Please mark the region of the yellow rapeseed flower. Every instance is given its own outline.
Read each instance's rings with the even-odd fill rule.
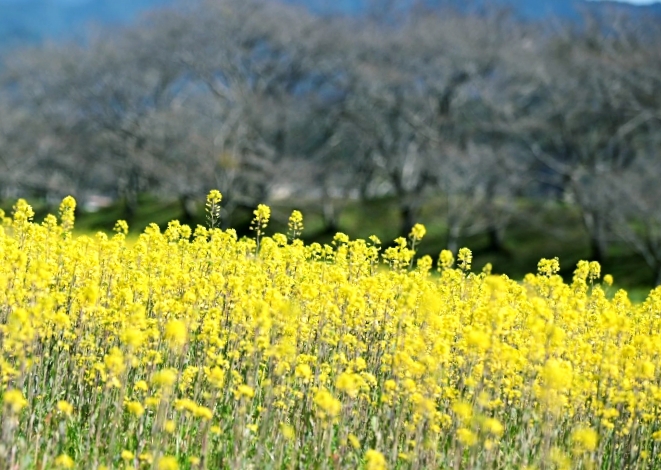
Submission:
[[[179,465],[176,457],[170,456],[163,456],[158,460],[157,467],[158,470],[179,470]]]
[[[254,397],[255,393],[253,388],[247,385],[243,384],[238,386],[235,394],[236,398],[241,398],[245,397],[250,399]]]
[[[353,373],[347,372],[342,372],[338,377],[336,381],[336,388],[341,391],[352,397],[356,397],[359,391],[359,385]]]
[[[164,369],[155,373],[152,377],[152,382],[158,386],[163,387],[171,387],[175,382],[177,378],[177,372],[173,369]]]
[[[504,433],[505,428],[501,422],[494,418],[488,418],[484,420],[482,427],[489,433],[495,436],[500,436]]]
[[[220,219],[220,215],[221,209],[220,204],[222,200],[222,194],[217,190],[211,190],[208,195],[206,201],[206,207],[207,219],[210,228],[215,228],[219,223]]]
[[[470,430],[466,428],[459,428],[457,431],[457,438],[464,446],[471,447],[477,443],[478,439],[476,434]]]
[[[452,405],[452,409],[460,420],[465,421],[470,420],[473,414],[473,410],[471,405],[467,402],[463,401],[459,401]]]
[[[309,380],[312,376],[312,371],[309,365],[307,364],[300,364],[296,366],[295,371],[295,376],[301,378],[305,380]]]
[[[293,427],[293,426],[290,425],[283,422],[280,426],[280,430],[285,439],[290,440],[294,439],[295,435],[295,431]]]
[[[68,232],[72,230],[74,225],[75,217],[75,213],[76,203],[75,199],[71,196],[66,196],[62,201],[59,208],[61,224],[63,229]]]
[[[69,456],[65,454],[61,454],[55,459],[54,463],[56,467],[60,468],[69,469],[74,468],[75,463],[73,459]]]
[[[560,264],[558,258],[552,259],[543,259],[539,261],[538,265],[538,269],[539,273],[546,276],[550,276],[559,272],[560,268]]]
[[[135,401],[131,401],[126,404],[126,406],[127,410],[132,414],[138,417],[142,416],[144,413],[144,408],[140,402]]]
[[[472,257],[472,251],[467,248],[460,248],[457,256],[458,264],[460,268],[467,271],[471,269]]]
[[[271,210],[268,206],[263,204],[259,204],[257,208],[253,212],[255,217],[253,223],[256,230],[260,231],[266,228],[270,219],[271,214]]]
[[[301,233],[304,229],[303,222],[303,216],[301,212],[297,210],[293,210],[289,218],[288,225],[289,230],[291,234],[292,238],[297,238]]]
[[[188,332],[187,326],[183,321],[179,320],[171,320],[166,324],[165,329],[164,337],[169,344],[171,348],[175,349],[179,349],[184,346],[187,340]]]
[[[197,406],[194,411],[194,416],[197,417],[202,418],[202,419],[207,421],[211,420],[213,416],[213,412],[208,407],[202,406]]]
[[[115,224],[114,228],[113,229],[116,233],[126,235],[128,234],[129,228],[128,223],[124,220],[118,220]]]
[[[341,411],[342,407],[341,402],[337,399],[333,397],[329,391],[325,389],[321,389],[315,393],[314,398],[314,402],[317,406],[322,412],[324,416],[334,417],[338,415]]]
[[[67,401],[61,400],[59,402],[58,400],[56,407],[59,412],[67,416],[71,416],[73,412],[73,406],[69,403]]]
[[[365,454],[366,466],[366,470],[387,470],[387,463],[385,458],[383,454],[379,451],[372,449],[368,449]]]
[[[598,436],[597,432],[593,429],[588,427],[584,427],[576,429],[572,432],[571,438],[576,450],[580,451],[584,451],[591,452],[595,450],[597,446],[598,442]]]
[[[142,392],[148,391],[148,385],[146,381],[144,380],[138,380],[135,384],[134,386],[134,390],[139,391],[144,391]]]
[[[415,240],[419,241],[423,239],[426,233],[426,229],[424,225],[418,223],[414,225],[410,233],[410,237]]]
[[[3,395],[3,400],[4,406],[14,413],[20,412],[28,403],[20,390],[10,389],[5,391]]]
[[[442,250],[439,256],[439,260],[438,264],[440,269],[450,269],[454,263],[454,257],[453,253],[449,250]]]
[[[176,428],[176,426],[175,422],[171,420],[167,420],[164,424],[164,429],[167,433],[172,434],[173,434]]]

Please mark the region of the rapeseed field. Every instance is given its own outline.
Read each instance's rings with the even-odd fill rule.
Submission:
[[[35,224],[31,207],[20,199],[0,230],[0,468],[5,469],[353,469],[464,469],[485,468],[588,469],[661,467],[661,289],[653,290],[645,302],[635,305],[594,262],[579,262],[571,282],[562,281],[558,259],[540,261],[537,272],[519,282],[489,271],[471,272],[471,250],[442,251],[438,259],[415,256],[426,229],[421,225],[386,249],[376,237],[356,241],[339,232],[331,245],[305,244],[298,238],[304,229],[302,213],[293,211],[287,235],[269,233],[270,208],[261,204],[255,211],[252,238],[238,238],[235,231],[218,229],[222,196],[213,190],[207,200],[208,227],[192,228],[174,221],[163,232],[153,224],[132,243],[127,243],[128,224],[118,221],[115,235],[73,236],[75,200],[66,197],[58,214]]]

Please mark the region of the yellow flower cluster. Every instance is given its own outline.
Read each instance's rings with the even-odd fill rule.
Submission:
[[[580,262],[570,283],[559,277],[559,260],[541,260],[538,274],[530,274],[521,282],[490,274],[490,266],[478,274],[471,272],[472,252],[464,248],[456,254],[443,250],[436,264],[429,256],[416,259],[416,246],[427,232],[421,224],[383,251],[378,237],[358,241],[338,233],[331,245],[302,243],[303,216],[295,210],[289,221],[289,234],[265,234],[271,214],[267,205],[257,208],[253,225],[255,238],[238,238],[235,231],[217,228],[222,196],[215,190],[206,201],[210,227],[192,228],[174,221],[163,231],[153,224],[129,244],[127,223],[118,223],[115,235],[73,236],[75,200],[64,199],[59,218],[49,216],[41,223],[32,222],[34,213],[26,201],[18,201],[11,217],[0,216],[0,468],[481,468],[654,468],[661,459],[661,289],[653,290],[646,301],[634,306],[623,291],[612,292],[610,275],[600,284],[601,269],[597,263]]]

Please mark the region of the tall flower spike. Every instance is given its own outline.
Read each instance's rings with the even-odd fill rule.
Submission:
[[[453,265],[455,261],[452,251],[445,249],[447,250],[442,250],[439,256],[438,265],[438,270],[440,271],[450,269]]]
[[[472,251],[467,248],[461,248],[458,253],[457,260],[458,258],[459,264],[458,262],[460,268],[465,271],[469,271],[471,269],[472,257]]]
[[[426,229],[424,225],[417,223],[412,228],[409,234],[409,238],[411,243],[411,251],[415,253],[417,247],[419,243],[424,237],[426,233]],[[409,268],[413,268],[413,256],[409,263]]]
[[[209,228],[215,228],[219,225],[220,219],[220,209],[221,211],[220,203],[222,200],[222,194],[217,190],[211,190],[207,196],[206,205],[206,212],[208,224]]]
[[[118,220],[115,225],[113,229],[117,234],[121,234],[126,235],[128,234],[129,228],[128,223],[124,220]]]
[[[65,232],[69,232],[73,229],[75,218],[75,213],[76,203],[75,199],[71,196],[66,196],[62,201],[59,208],[60,219],[62,228]]]
[[[422,240],[426,233],[426,229],[424,225],[418,223],[414,225],[409,235],[410,238],[416,242]]]
[[[23,199],[19,199],[13,207],[13,222],[14,226],[24,226],[31,222],[34,216],[34,212],[31,206]]]
[[[259,204],[256,210],[253,211],[254,217],[251,224],[251,230],[255,231],[256,235],[256,244],[257,251],[259,251],[260,241],[265,229],[268,225],[270,219],[271,213],[269,206],[263,204]]]
[[[288,223],[289,230],[289,234],[292,239],[296,239],[300,235],[304,228],[303,223],[303,216],[301,212],[297,210],[293,210],[289,218],[289,225]]]

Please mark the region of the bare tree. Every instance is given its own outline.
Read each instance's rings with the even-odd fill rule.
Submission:
[[[55,159],[63,162],[68,154],[73,159],[85,186],[113,192],[123,199],[129,216],[135,212],[138,193],[149,190],[173,190],[182,200],[182,207],[187,208],[191,197],[198,196],[204,186],[220,186],[229,196],[224,207],[229,211],[238,204],[251,205],[266,198],[277,171],[278,163],[288,156],[288,132],[294,92],[304,78],[304,53],[293,48],[306,35],[303,11],[268,2],[225,0],[184,9],[158,12],[145,21],[112,38],[102,31],[85,45],[55,46],[26,51],[9,63],[6,75],[20,97],[50,129],[62,145]]]
[[[145,151],[146,139],[144,124],[152,112],[167,103],[171,98],[175,75],[149,61],[155,58],[145,43],[130,34],[117,41],[96,40],[88,47],[71,45],[33,50],[20,55],[20,59],[8,63],[8,74],[18,85],[17,93],[35,112],[34,117],[49,126],[52,135],[62,143],[57,159],[65,162],[67,155],[74,159],[76,168],[69,173],[84,178],[89,186],[96,180],[94,176],[110,169],[112,189],[125,200],[129,214],[135,211],[137,195],[154,176],[150,170],[157,166]]]
[[[612,231],[631,249],[642,257],[654,274],[654,285],[661,285],[661,211],[658,204],[661,199],[661,163],[657,154],[661,149],[661,142],[657,141],[651,152],[638,158],[635,163],[620,174],[612,175],[603,182],[611,195],[610,215],[612,222]]]
[[[519,136],[537,161],[540,173],[555,176],[553,183],[564,196],[579,208],[590,243],[593,259],[601,261],[605,259],[608,246],[612,241],[610,199],[604,183],[606,176],[626,169],[635,160],[636,154],[633,144],[635,137],[632,127],[638,118],[628,100],[614,99],[621,89],[629,88],[623,78],[628,74],[614,65],[616,57],[626,54],[627,39],[614,30],[608,35],[604,34],[603,25],[595,25],[585,31],[566,30],[546,41],[538,44],[539,58],[532,68],[537,74],[537,84],[529,95],[527,111],[520,114],[514,134]]]

